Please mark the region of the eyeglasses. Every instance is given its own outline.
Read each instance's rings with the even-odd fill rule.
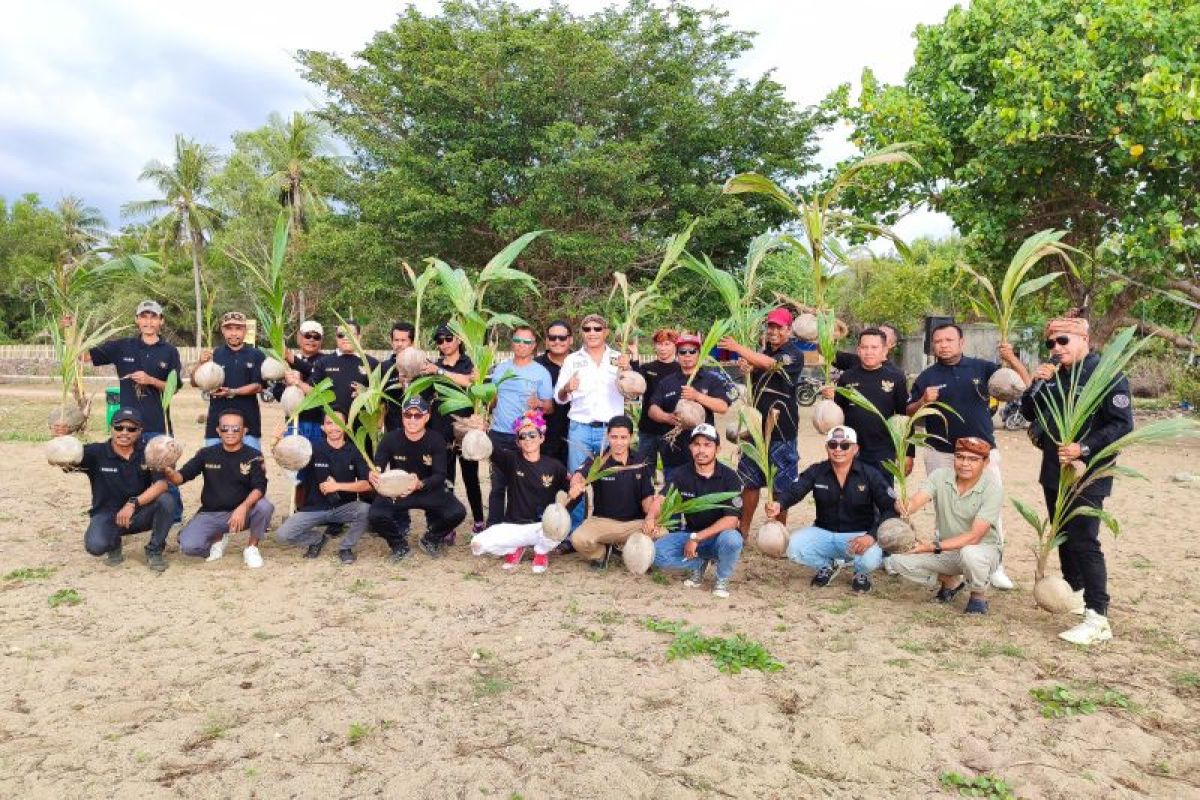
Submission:
[[[676,351],[678,355],[695,355],[699,352],[698,348],[678,348]]]
[[[302,338],[310,340],[320,340],[323,338],[322,334],[314,332],[308,332],[301,334]]]
[[[534,344],[534,339],[530,338],[518,337],[513,336],[511,340],[513,344],[528,345]]]
[[[827,442],[826,446],[830,451],[837,450],[847,451],[855,444],[847,441],[834,441],[832,442]]]
[[[517,440],[530,440],[540,438],[541,434],[536,431],[527,431],[517,435]]]
[[[335,334],[335,335],[337,339],[342,340],[347,338],[347,334],[345,332],[339,331]]]
[[[558,334],[547,334],[546,337],[547,341],[556,342],[561,342],[569,340],[571,338],[569,334],[562,335]]]
[[[114,425],[112,429],[114,432],[127,433],[135,433],[141,430],[138,426],[118,425]]]
[[[1066,347],[1070,341],[1069,335],[1059,335],[1054,337],[1046,339],[1044,343],[1047,350],[1052,350],[1056,345]]]
[[[241,425],[222,425],[218,426],[217,430],[222,433],[234,433],[239,432],[243,429]]]
[[[434,340],[436,344],[441,344],[450,343],[454,341],[454,336],[446,336],[437,336]]]
[[[580,329],[586,333],[592,333],[601,332],[605,330],[605,328],[601,326],[584,326]]]
[[[410,419],[415,420],[424,418],[425,415],[424,412],[416,411],[412,411],[410,412],[406,412],[402,415],[404,419]]]

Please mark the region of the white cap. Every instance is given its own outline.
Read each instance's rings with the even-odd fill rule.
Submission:
[[[832,428],[828,433],[825,442],[846,441],[857,445],[857,435],[854,429],[848,426],[840,425]]]
[[[135,316],[139,316],[144,313],[152,313],[158,316],[162,316],[162,307],[158,302],[148,299],[140,302],[135,312]]]
[[[310,319],[301,323],[299,327],[299,333],[315,332],[323,336],[324,331],[322,326],[319,322]]]
[[[690,436],[690,440],[694,440],[697,436],[704,436],[719,444],[720,440],[717,430],[713,425],[707,423],[703,423],[693,428]]]

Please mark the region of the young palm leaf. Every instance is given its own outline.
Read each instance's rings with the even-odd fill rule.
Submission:
[[[290,217],[284,209],[278,215],[274,230],[271,249],[265,260],[257,261],[238,251],[228,251],[228,255],[247,270],[255,280],[255,300],[256,316],[267,346],[262,348],[268,356],[282,363],[286,363],[286,288],[284,278],[284,266],[290,229]]]
[[[729,509],[732,513],[733,507],[728,502],[741,494],[737,491],[732,491],[712,493],[685,500],[676,488],[671,486],[665,495],[656,520],[657,528],[668,529],[678,518],[678,524],[684,524],[682,518],[686,515],[721,509]]]

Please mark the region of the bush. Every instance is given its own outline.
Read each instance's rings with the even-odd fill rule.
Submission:
[[[1172,394],[1181,402],[1189,402],[1193,408],[1200,404],[1200,367],[1193,366],[1178,369],[1173,377],[1171,384]]]

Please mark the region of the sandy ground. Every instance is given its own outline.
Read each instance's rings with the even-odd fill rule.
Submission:
[[[167,573],[157,575],[144,567],[144,534],[126,545],[127,563],[111,569],[82,550],[87,481],[46,467],[37,432],[54,395],[48,387],[4,386],[0,396],[0,797],[670,798],[941,797],[940,772],[996,773],[1028,798],[1200,797],[1200,561],[1200,482],[1172,483],[1170,475],[1199,465],[1196,446],[1131,454],[1123,460],[1149,476],[1147,484],[1125,481],[1109,505],[1126,529],[1119,542],[1106,535],[1116,640],[1089,653],[1054,638],[1072,619],[1051,617],[1031,605],[1031,534],[1010,507],[1008,568],[1019,589],[993,595],[991,616],[979,620],[931,603],[927,591],[882,575],[870,597],[853,596],[845,574],[825,590],[810,590],[807,570],[748,551],[729,600],[615,569],[597,576],[576,558],[555,559],[546,575],[502,573],[496,560],[473,559],[462,544],[437,563],[418,553],[399,566],[385,564],[382,540],[365,539],[357,565],[341,567],[330,552],[315,562],[268,542],[263,571],[245,570],[235,548],[218,564],[181,557],[172,532]],[[645,629],[648,616],[690,622],[709,634],[745,633],[786,665],[777,673],[722,674],[704,657],[667,661],[670,636]],[[1044,719],[1030,689],[1057,685],[1082,694],[1120,692],[1128,705],[1060,719]],[[1040,506],[1032,449],[1021,434],[1000,434],[1010,492]],[[199,442],[198,398],[185,392],[176,411],[189,449]],[[70,587],[82,603],[50,607],[49,596]],[[801,444],[806,461],[818,450],[817,439],[806,424]],[[269,495],[286,509],[284,481],[273,479]],[[48,577],[13,576],[15,570],[49,568]],[[187,508],[196,509],[199,485],[184,491]],[[812,518],[806,507],[792,514],[793,527]]]

